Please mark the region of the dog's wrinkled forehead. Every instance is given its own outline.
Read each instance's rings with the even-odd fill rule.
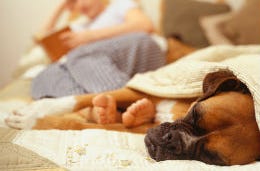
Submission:
[[[212,96],[221,92],[228,91],[238,91],[244,93],[250,93],[248,89],[245,84],[240,81],[231,71],[227,70],[220,70],[222,71],[213,72],[206,75],[203,82],[203,96],[198,99],[198,101],[201,101],[206,99]]]

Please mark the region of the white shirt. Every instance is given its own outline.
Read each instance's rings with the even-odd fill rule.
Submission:
[[[75,23],[71,25],[71,29],[76,32],[78,31],[82,31],[86,29],[88,29],[92,30],[104,28],[117,25],[123,23],[126,15],[128,11],[139,6],[138,5],[134,0],[113,0],[101,14],[95,19],[93,21],[87,22],[83,18],[83,22],[80,21]],[[156,35],[152,35],[153,40],[158,44],[162,51],[166,52],[168,48],[167,41],[163,37]]]
[[[135,1],[131,0],[113,0],[106,8],[102,13],[93,20],[87,23],[82,24],[83,23],[81,22],[75,22],[77,23],[81,23],[81,24],[72,24],[71,28],[72,28],[73,31],[81,31],[85,29],[89,29],[92,30],[104,28],[114,26],[123,23],[126,15],[129,11],[131,9],[136,8],[139,6],[138,5]]]

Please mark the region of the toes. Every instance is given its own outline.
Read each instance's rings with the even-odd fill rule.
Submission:
[[[107,106],[108,100],[108,96],[107,96],[103,94],[99,94],[101,95],[97,95],[97,96],[93,98],[92,102],[94,106],[105,107]]]
[[[154,110],[155,108],[154,104],[149,100],[145,98],[146,99],[142,99],[142,104],[143,108],[150,108]]]
[[[98,123],[102,124],[115,123],[116,121],[116,116],[117,112],[116,103],[115,99],[112,96],[108,95],[102,94],[95,97],[92,102],[94,106],[95,110],[94,112],[96,116],[97,120]]]
[[[137,108],[140,109],[142,109],[146,107],[147,105],[147,100],[146,99],[142,99],[138,101],[137,101],[136,105],[137,103]]]
[[[138,105],[134,103],[135,104],[133,104],[127,108],[127,111],[126,111],[128,114],[135,115],[136,111],[137,111],[137,107]]]
[[[126,127],[129,127],[138,126],[145,123],[150,122],[153,118],[155,114],[155,111],[153,103],[150,100],[146,99],[141,99],[127,108],[127,110],[123,115],[122,117],[123,123]]]
[[[135,120],[135,116],[134,116],[130,113],[129,112],[125,112],[122,116],[122,122],[125,127],[131,127],[133,124]]]
[[[140,106],[139,107],[143,109],[144,108],[148,107],[151,103],[148,99],[144,98],[145,99],[141,99],[139,102]]]
[[[116,102],[114,98],[112,96],[108,95],[107,96],[107,106],[111,108],[111,110],[115,110],[116,108]]]
[[[107,118],[105,109],[101,107],[94,107],[93,109],[93,113],[97,119],[96,120],[97,123],[100,124],[106,124],[107,122]]]
[[[147,101],[149,100],[145,99],[140,99],[142,100],[139,100],[131,105],[131,106],[128,107],[127,110],[129,112],[134,116],[141,110],[145,109],[147,106]]]

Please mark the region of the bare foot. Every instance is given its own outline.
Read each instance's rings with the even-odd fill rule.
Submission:
[[[128,128],[137,126],[141,125],[145,123],[151,122],[155,115],[155,107],[153,103],[149,100],[145,98],[140,100],[139,100],[128,107],[126,112],[123,113],[122,117],[122,121],[125,127],[129,127]]]
[[[112,96],[108,95],[100,94],[102,95],[98,95],[93,99],[92,103],[93,103],[92,115],[95,122],[101,124],[107,124],[116,123],[118,116],[119,115],[117,111],[116,102],[114,98]]]

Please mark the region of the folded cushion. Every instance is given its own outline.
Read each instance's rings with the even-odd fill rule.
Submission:
[[[221,22],[218,26],[221,33],[227,37],[233,44],[259,44],[260,42],[260,0],[247,0],[241,9],[234,13],[232,17],[229,20]]]
[[[162,10],[163,14],[162,15],[161,28],[163,35],[168,37],[173,36],[178,38],[187,44],[197,47],[204,47],[210,45],[200,26],[199,21],[199,17],[203,16],[216,14],[221,13],[228,12],[230,9],[228,5],[216,3],[202,2],[191,0],[164,0],[162,5],[163,9]]]
[[[215,15],[207,16],[200,18],[200,24],[208,40],[211,45],[226,44],[233,44],[220,30],[218,27],[219,23],[220,23],[227,20],[231,18],[233,13],[231,12],[229,13],[227,13]]]

